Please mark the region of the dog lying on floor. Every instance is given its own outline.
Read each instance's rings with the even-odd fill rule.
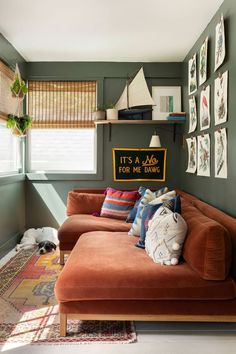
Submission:
[[[59,243],[56,229],[49,227],[44,227],[42,228],[34,229],[32,228],[26,231],[23,236],[20,243],[16,246],[15,250],[18,251],[22,249],[29,250],[27,249],[32,249],[38,247],[39,253],[42,254],[56,250],[56,248]]]

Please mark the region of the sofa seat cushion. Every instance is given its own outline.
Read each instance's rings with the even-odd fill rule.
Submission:
[[[125,221],[102,217],[98,217],[90,215],[83,214],[73,215],[67,218],[65,222],[61,226],[58,231],[58,236],[60,244],[60,250],[69,250],[63,246],[69,247],[67,246],[71,243],[71,249],[73,248],[78,239],[81,234],[91,231],[119,231],[128,232],[130,228],[130,224],[127,224]]]
[[[156,300],[160,299],[187,300],[213,300],[233,299],[236,295],[234,281],[229,277],[223,281],[208,281],[204,280],[185,263],[179,265],[175,267],[164,266],[154,263],[144,250],[135,247],[136,237],[128,237],[126,232],[98,232],[85,233],[80,237],[76,245],[70,255],[57,281],[55,289],[57,298],[61,302],[88,300]]]

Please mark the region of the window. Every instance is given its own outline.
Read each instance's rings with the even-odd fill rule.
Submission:
[[[8,129],[2,124],[0,124],[0,174],[4,174],[15,173],[19,172],[20,168],[19,143],[19,142],[18,138],[14,137],[9,129]]]
[[[29,81],[28,106],[28,113],[33,119],[33,128],[29,135],[29,171],[58,172],[96,173],[96,133],[94,127],[93,116],[93,112],[96,106],[96,81],[90,81],[68,82],[62,81]]]
[[[69,172],[96,173],[95,144],[95,129],[32,129],[29,135],[30,155],[30,165],[29,167],[30,171],[42,171],[58,172],[62,171]]]
[[[5,123],[7,118],[7,114],[15,114],[17,107],[17,100],[13,98],[10,90],[10,86],[14,77],[14,72],[7,65],[0,61],[0,175],[6,174],[17,173],[20,171],[21,166],[21,161],[19,153],[19,142],[18,138],[14,137],[9,129],[6,128]]]

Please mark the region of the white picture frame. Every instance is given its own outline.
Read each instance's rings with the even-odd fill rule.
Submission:
[[[153,120],[166,120],[170,113],[177,113],[181,112],[181,86],[153,86],[152,89],[152,97],[155,103],[155,106],[153,106],[152,117]]]

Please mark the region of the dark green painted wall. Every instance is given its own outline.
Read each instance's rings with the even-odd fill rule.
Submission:
[[[15,68],[15,64],[18,63],[20,69],[23,76],[25,76],[25,61],[23,57],[20,54],[2,34],[0,32],[0,59],[2,60],[12,68],[14,69]]]
[[[113,147],[137,147],[141,148],[148,147],[155,126],[145,125],[125,125],[121,126],[112,126],[112,139],[109,143],[109,135],[107,126],[98,126],[98,146],[102,146],[103,152],[98,160],[98,164],[102,169],[102,175],[99,179],[89,180],[74,180],[70,181],[62,180],[37,181],[31,180],[27,180],[27,209],[26,213],[27,227],[38,227],[48,225],[58,226],[65,219],[65,211],[66,199],[68,191],[74,188],[101,188],[109,186],[126,188],[136,188],[141,183],[130,182],[125,184],[113,182],[112,169],[112,156],[111,152]],[[145,74],[149,88],[154,85],[159,85],[168,86],[181,84],[181,63],[88,63],[79,62],[77,63],[62,63],[27,63],[27,79],[33,79],[68,80],[95,79],[99,81],[98,97],[101,103],[115,102],[119,97],[125,85],[125,81],[128,73],[133,73],[143,65]],[[180,163],[180,144],[181,138],[180,127],[177,128],[177,133],[176,142],[173,142],[173,126],[160,126],[156,126],[161,137],[162,146],[167,147],[167,181],[163,184],[173,187],[178,187],[180,182],[178,170]],[[159,187],[162,183],[153,183],[150,185]]]
[[[25,226],[25,176],[16,176],[14,177],[0,177],[0,257],[1,257],[14,247],[20,235],[24,230]],[[0,59],[3,59],[5,63],[14,68],[16,62],[18,62],[24,75],[24,60],[22,57],[8,41],[0,34]]]
[[[235,161],[236,143],[236,121],[235,117],[236,109],[236,98],[235,100],[236,89],[236,4],[235,0],[225,0],[221,7],[188,54],[184,62],[183,69],[183,75],[184,109],[188,111],[187,73],[187,64],[188,60],[195,52],[199,53],[200,47],[206,36],[209,36],[209,68],[208,79],[206,83],[211,85],[211,125],[210,129],[205,131],[210,133],[211,141],[211,177],[201,177],[191,174],[185,172],[187,165],[187,150],[182,148],[181,154],[182,158],[181,179],[181,188],[190,193],[236,217],[236,190],[235,186],[236,178],[236,165]],[[226,44],[226,58],[224,63],[220,70],[221,71],[229,70],[229,87],[228,110],[228,122],[221,126],[227,128],[228,136],[228,179],[222,179],[214,178],[214,131],[218,128],[214,126],[213,96],[214,92],[214,80],[217,76],[217,73],[214,73],[214,53],[215,27],[220,18],[221,12],[224,16],[225,20]],[[197,102],[199,102],[199,89],[197,95]],[[199,126],[197,132],[193,136],[199,134]]]
[[[0,222],[0,258],[15,246],[18,240],[21,233],[24,232],[25,224],[25,189],[24,176],[22,181],[15,182],[11,182],[10,178],[6,180],[4,185],[0,180],[0,215],[1,213]]]

